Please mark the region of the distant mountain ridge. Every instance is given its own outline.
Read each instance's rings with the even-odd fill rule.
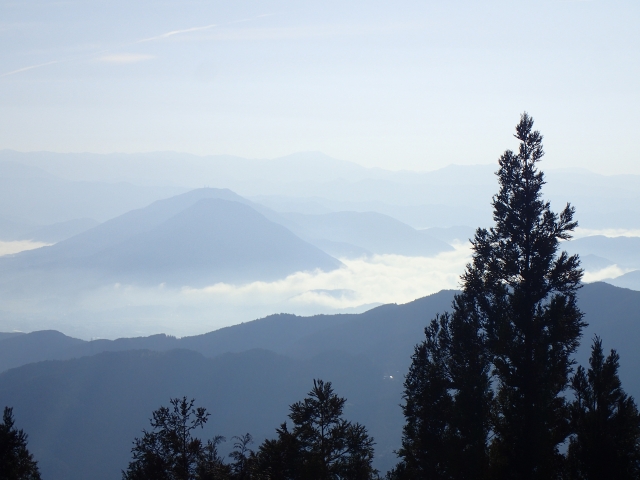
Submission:
[[[60,154],[48,152],[23,153],[5,150],[0,152],[0,161],[17,162],[29,167],[37,167],[61,178],[78,182],[100,181],[121,182],[147,186],[172,186],[176,188],[199,188],[206,186],[231,189],[280,211],[293,211],[303,213],[322,213],[308,210],[304,205],[313,202],[330,211],[374,211],[392,216],[416,228],[447,227],[458,225],[483,225],[491,222],[490,201],[496,187],[495,173],[498,164],[472,165],[452,165],[433,171],[393,171],[376,168],[367,168],[351,162],[336,159],[318,152],[302,152],[279,158],[260,160],[221,155],[202,157],[172,152],[161,152],[138,154]],[[582,226],[586,228],[640,228],[640,175],[600,175],[578,169],[563,169],[546,171],[546,195],[557,210],[569,201],[575,206]],[[287,198],[292,206],[279,208]],[[103,220],[94,215],[80,215]]]
[[[347,211],[313,215],[297,213],[285,213],[281,215],[291,222],[290,227],[295,233],[322,248],[329,253],[344,251],[345,246],[353,246],[357,256],[357,249],[376,254],[395,254],[409,256],[432,256],[436,254],[454,250],[448,243],[418,231],[411,227],[389,216],[374,212],[351,212]]]
[[[594,235],[569,241],[562,245],[564,249],[571,253],[577,253],[581,255],[596,255],[604,258],[622,267],[630,267],[640,269],[640,237],[623,236],[609,237],[602,235]]]
[[[85,218],[103,221],[124,213],[132,209],[143,207],[156,200],[185,192],[185,187],[150,186],[137,186],[126,182],[110,183],[103,181],[74,181],[59,177],[35,166],[28,166],[17,162],[4,160],[7,156],[0,154],[0,216],[21,225],[38,227]],[[0,229],[0,239],[12,239],[4,236],[19,233],[11,230],[6,232]]]
[[[447,290],[401,305],[390,304],[377,307],[360,314],[340,314],[303,317],[287,314],[279,314],[224,328],[200,335],[178,338],[162,334],[145,337],[85,341],[66,336],[57,331],[38,331],[26,334],[0,334],[0,372],[18,366],[38,361],[75,358],[107,351],[120,351],[142,349],[165,351],[178,348],[192,350],[210,357],[227,353],[235,353],[257,348],[268,350],[298,358],[308,358],[324,351],[339,350],[355,355],[364,355],[389,374],[402,372],[407,367],[412,346],[420,340],[424,327],[435,314],[450,310],[455,291]],[[640,292],[617,287],[601,282],[584,285],[579,294],[579,304],[589,325],[585,331],[577,358],[583,363],[588,357],[590,339],[596,334],[603,338],[605,348],[617,348],[623,359],[622,371],[626,382],[630,381],[636,368],[640,370],[640,354],[635,347],[640,337]],[[640,382],[636,382],[637,394],[640,399]]]

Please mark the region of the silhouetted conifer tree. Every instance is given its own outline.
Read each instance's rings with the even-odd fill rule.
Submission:
[[[291,430],[284,424],[277,430],[278,438],[274,440],[267,440],[260,447],[256,461],[258,478],[286,480],[291,479],[324,480],[367,480],[378,477],[371,464],[373,459],[373,440],[361,424],[349,422],[341,417],[346,399],[338,397],[333,391],[331,383],[315,379],[313,388],[304,400],[291,405],[289,417],[294,425]]]
[[[210,414],[202,407],[194,408],[194,400],[183,399],[170,399],[172,408],[162,407],[153,412],[151,422],[152,431],[143,431],[143,437],[135,439],[132,451],[133,459],[122,476],[124,480],[220,480],[230,478],[231,470],[218,455],[217,446],[224,438],[216,437],[205,444],[198,438],[193,437],[193,432],[204,426]]]
[[[468,300],[464,294],[455,296],[453,313],[439,316],[425,329],[425,340],[416,347],[405,383],[403,412],[407,421],[403,429],[402,447],[398,453],[402,460],[390,477],[397,478],[464,479],[468,478],[481,479],[486,477],[488,469],[488,456],[487,439],[490,427],[490,412],[492,396],[489,374],[489,364],[482,328],[481,317],[468,310]]]
[[[572,380],[572,387],[575,397],[571,409],[574,434],[571,439],[568,451],[570,478],[577,480],[603,480],[607,479],[628,480],[640,478],[640,416],[632,398],[625,394],[618,376],[619,356],[614,349],[605,359],[600,338],[595,337],[587,372],[583,367],[579,367]]]
[[[542,479],[547,480],[557,477],[562,467],[562,458],[558,449],[570,433],[568,407],[563,392],[567,389],[572,365],[571,356],[576,350],[584,323],[575,299],[582,275],[577,257],[558,252],[560,241],[569,239],[577,224],[573,219],[574,209],[568,204],[558,216],[551,211],[549,203],[542,200],[543,173],[536,168],[543,154],[541,133],[532,130],[534,120],[525,113],[516,128],[516,137],[521,141],[518,153],[506,151],[500,159],[499,179],[500,191],[493,201],[495,226],[488,231],[479,228],[473,242],[473,263],[463,277],[465,293],[471,297],[484,316],[497,385],[492,456],[495,477],[520,480]]]
[[[253,442],[253,438],[248,432],[245,435],[233,437],[234,443],[234,449],[229,455],[233,460],[231,466],[231,470],[233,474],[233,478],[237,480],[246,480],[252,478],[251,473],[252,464],[255,460],[254,452],[249,447]]]
[[[583,322],[575,299],[582,275],[577,257],[558,252],[560,240],[568,240],[577,223],[573,221],[574,210],[569,205],[557,216],[540,195],[545,180],[536,165],[543,156],[542,135],[532,129],[533,121],[525,112],[516,128],[516,137],[521,141],[518,153],[506,151],[499,160],[499,192],[493,199],[495,226],[489,230],[478,229],[472,242],[473,260],[462,276],[462,293],[455,297],[452,315],[440,317],[426,329],[426,341],[417,347],[405,384],[404,409],[407,418],[400,455],[402,461],[391,476],[411,478],[461,479],[486,477],[525,480],[557,478],[564,466],[558,448],[570,434],[568,406],[562,394],[568,386],[572,363],[570,357],[577,347]]]
[[[426,340],[416,346],[409,372],[405,381],[405,386],[403,411],[407,422],[403,429],[402,447],[398,453],[403,460],[391,474],[389,478],[427,478],[435,480],[448,478],[451,466],[452,440],[452,427],[454,403],[451,378],[447,363],[450,357],[451,347],[449,324],[449,315],[445,314],[433,320],[425,330]]]
[[[40,475],[37,463],[27,448],[27,436],[23,430],[18,430],[14,428],[15,421],[13,415],[13,409],[9,407],[5,407],[3,414],[3,420],[0,424],[0,480],[40,480]]]

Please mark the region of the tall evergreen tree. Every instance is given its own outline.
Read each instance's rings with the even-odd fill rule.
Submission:
[[[568,386],[572,366],[571,355],[576,350],[584,322],[575,301],[582,274],[577,257],[558,252],[560,241],[569,239],[577,223],[573,221],[574,209],[568,204],[558,216],[551,211],[549,203],[542,200],[543,174],[536,166],[543,156],[542,135],[533,129],[533,119],[525,113],[516,127],[516,138],[521,141],[518,153],[507,150],[500,158],[498,176],[500,188],[492,203],[495,226],[489,230],[478,229],[472,242],[473,259],[462,276],[462,294],[456,295],[451,316],[441,316],[426,329],[426,341],[417,347],[405,384],[404,411],[407,419],[400,456],[402,460],[392,476],[412,478],[418,475],[436,479],[501,478],[518,480],[549,479],[559,477],[563,464],[559,448],[570,432],[568,406],[563,395]]]
[[[0,480],[40,480],[40,475],[37,463],[27,448],[27,436],[22,429],[18,430],[14,427],[15,423],[13,415],[13,409],[9,407],[5,407],[3,414],[3,420],[0,424]]]
[[[489,230],[479,229],[473,241],[473,263],[463,276],[464,289],[485,318],[487,345],[491,355],[497,384],[492,458],[495,478],[526,480],[556,478],[563,467],[559,447],[569,435],[568,407],[563,393],[568,387],[572,363],[571,356],[576,350],[584,323],[575,299],[582,275],[577,257],[558,252],[560,240],[569,240],[577,224],[573,219],[574,209],[568,204],[558,216],[551,211],[549,203],[542,200],[543,174],[536,166],[543,156],[542,135],[533,129],[533,119],[525,113],[516,128],[516,137],[520,142],[518,154],[507,150],[499,160],[500,167],[498,174],[500,189],[493,201],[495,227]]]
[[[640,478],[640,415],[633,399],[624,393],[618,376],[619,356],[614,349],[605,359],[600,338],[596,337],[593,343],[588,372],[581,365],[572,379],[572,387],[575,397],[571,410],[574,434],[571,439],[568,452],[570,477],[573,480],[604,480],[608,479],[627,480]]]

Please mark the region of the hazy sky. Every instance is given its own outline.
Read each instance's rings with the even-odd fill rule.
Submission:
[[[337,158],[385,168],[432,169],[451,163],[490,163],[513,142],[509,136],[523,109],[532,114],[546,138],[547,161],[544,168],[580,166],[604,173],[640,173],[640,151],[637,146],[640,123],[640,2],[608,0],[498,1],[242,1],[134,0],[16,1],[0,2],[0,148],[61,151],[130,152],[172,150],[201,154],[229,154],[257,158],[275,157],[298,151],[321,151]]]

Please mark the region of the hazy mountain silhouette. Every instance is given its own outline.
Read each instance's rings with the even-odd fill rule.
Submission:
[[[193,350],[210,357],[229,352],[238,352],[258,348],[299,357],[313,356],[322,351],[339,349],[352,354],[367,354],[375,362],[390,371],[400,368],[396,359],[390,360],[388,353],[410,349],[422,332],[424,321],[439,312],[448,309],[453,297],[453,291],[444,291],[403,305],[384,305],[360,314],[319,315],[308,317],[285,314],[272,315],[261,319],[224,328],[201,335],[179,338],[163,335],[155,335],[147,337],[84,341],[69,337],[55,331],[41,331],[25,334],[6,342],[0,350],[0,371],[37,361],[80,357],[107,351],[118,351],[140,349],[163,351],[178,348]],[[49,338],[51,346],[44,350],[40,345]],[[400,365],[404,366],[408,358],[403,353]],[[383,356],[379,355],[382,350],[386,352]]]
[[[546,184],[545,191],[553,205],[561,206],[570,201],[575,208],[582,228],[619,228],[636,229],[640,227],[640,175],[627,174],[609,175],[601,175],[581,168],[570,168],[566,169],[550,170],[545,171]]]
[[[156,202],[148,207],[130,212],[50,247],[46,247],[0,259],[6,271],[19,271],[30,270],[35,275],[52,271],[75,272],[83,272],[83,277],[96,276],[103,280],[132,283],[168,283],[185,285],[198,285],[221,281],[233,282],[238,281],[272,280],[297,271],[320,269],[329,270],[339,267],[339,262],[320,250],[301,240],[281,225],[275,224],[247,205],[245,200],[227,190],[203,189]]]
[[[20,332],[0,332],[0,341],[18,336],[22,335],[26,335],[24,333]],[[33,361],[34,360],[29,360],[29,362]]]
[[[0,216],[0,240],[6,241],[23,240],[28,236],[29,232],[33,231],[37,226],[26,221],[8,217]]]
[[[62,179],[75,182],[128,182],[139,185],[199,188],[205,185],[231,189],[245,196],[261,196],[255,200],[282,212],[322,213],[323,208],[329,211],[374,211],[392,216],[417,228],[460,225],[482,225],[491,221],[490,200],[495,188],[495,165],[452,165],[430,172],[398,171],[370,168],[332,158],[319,152],[304,152],[268,160],[254,160],[228,156],[214,156],[200,157],[184,153],[162,152],[138,154],[60,154],[48,152],[23,153],[5,150],[0,153],[0,160],[18,162],[25,166],[36,167]],[[575,205],[583,228],[640,228],[640,175],[600,175],[581,169],[564,169],[546,171],[547,183],[545,190],[552,204],[563,205],[568,201]],[[85,217],[105,220],[97,215],[84,213],[61,219],[46,219],[40,224]]]
[[[22,236],[32,240],[48,243],[56,243],[86,231],[98,225],[98,221],[88,218],[81,218],[43,226],[33,229]]]
[[[35,225],[21,221],[17,221],[4,217],[0,217],[0,239],[4,241],[29,240],[46,243],[55,243],[71,237],[83,232],[100,224],[95,220],[87,218],[77,219],[46,225]]]
[[[64,179],[51,174],[39,168],[8,161],[0,161],[0,216],[20,223],[37,227],[82,218],[92,218],[98,221],[103,221],[133,209],[145,206],[156,200],[183,192],[185,188],[177,187],[151,186],[140,187],[127,183],[107,183],[103,181],[81,182]]]
[[[596,255],[590,254],[580,255],[580,259],[581,267],[587,271],[597,271],[610,266],[615,265],[615,263],[610,260]]]
[[[578,253],[581,257],[584,255],[595,255],[606,259],[622,267],[640,268],[640,237],[630,237],[624,236],[612,237],[608,237],[600,235],[595,235],[570,241],[563,244],[563,248],[570,253]]]
[[[389,216],[374,212],[337,212],[325,214],[313,215],[295,213],[281,214],[296,225],[291,225],[292,230],[304,238],[326,248],[328,252],[336,251],[341,245],[350,245],[363,250],[376,254],[397,254],[409,256],[431,256],[439,253],[454,250],[446,243],[423,233]]]
[[[75,339],[53,331],[40,331],[6,338],[0,351],[0,371],[37,361],[74,358],[103,352],[142,349],[164,351],[178,348],[192,350],[209,357],[231,352],[240,352],[256,348],[268,350],[298,358],[308,358],[324,351],[339,350],[355,355],[364,355],[389,375],[402,374],[409,364],[409,353],[420,338],[427,321],[437,313],[449,310],[455,291],[442,291],[435,294],[401,305],[390,304],[377,307],[360,314],[319,315],[308,317],[285,314],[274,315],[195,336],[177,338],[161,334],[145,337],[86,341]],[[583,338],[588,339],[596,334],[602,337],[607,345],[615,346],[626,360],[622,362],[622,370],[629,381],[636,364],[640,369],[640,353],[636,352],[635,344],[640,337],[640,326],[637,313],[640,309],[640,292],[618,288],[602,282],[584,285],[580,292],[579,303],[589,324]],[[577,358],[588,358],[590,342],[583,342]]]
[[[640,270],[635,270],[627,273],[615,278],[604,280],[608,283],[615,286],[640,291]]]
[[[446,242],[450,244],[455,243],[459,243],[468,244],[469,240],[473,240],[475,233],[475,229],[467,226],[454,226],[445,228],[439,227],[435,227],[419,230],[422,233],[429,236]]]
[[[454,204],[439,203],[429,195],[430,203],[410,204],[397,204],[392,201],[366,200],[338,200],[316,196],[294,196],[284,197],[280,195],[259,195],[249,197],[254,201],[266,206],[278,212],[287,213],[319,214],[345,211],[366,212],[375,212],[392,217],[417,229],[436,226],[446,228],[453,225],[464,224],[485,224],[491,221],[490,211],[479,201],[472,200],[462,205],[463,198],[456,199]],[[399,185],[396,199],[398,203],[402,198],[402,185]],[[448,189],[455,192],[458,187],[454,185]],[[342,188],[350,188],[348,184]]]

